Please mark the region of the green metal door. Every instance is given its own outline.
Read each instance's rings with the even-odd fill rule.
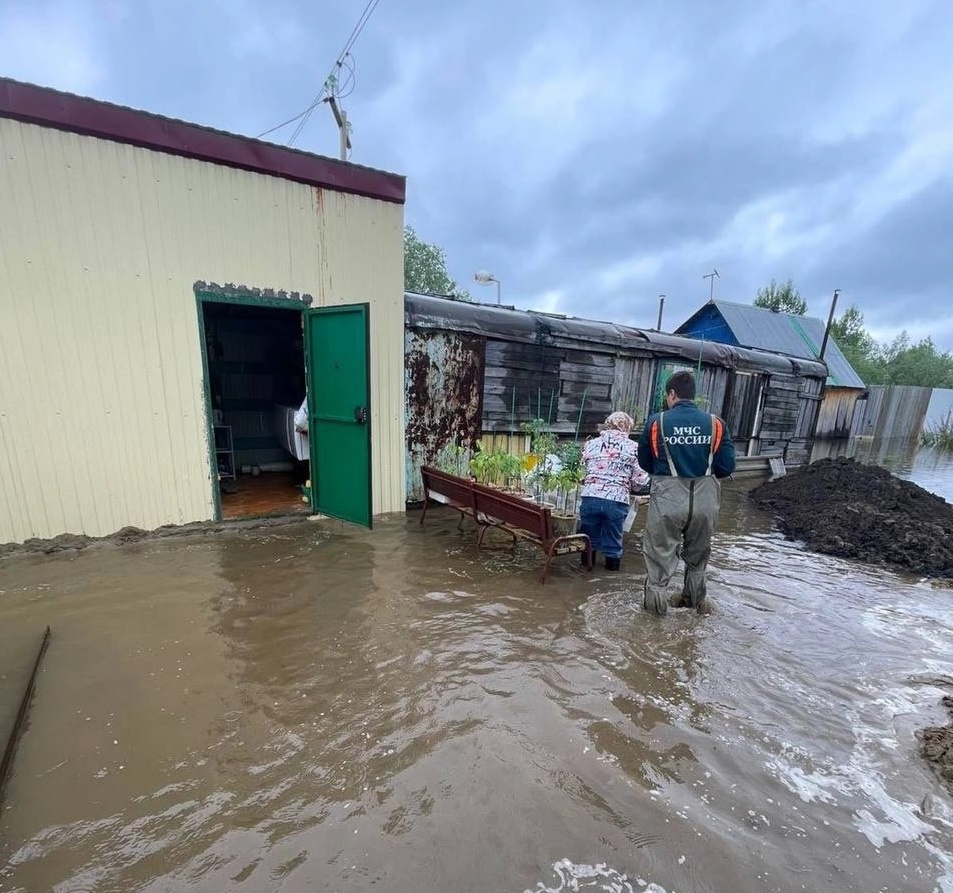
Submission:
[[[329,307],[306,311],[305,319],[305,340],[308,393],[310,460],[313,506],[319,512],[368,527],[372,525],[369,395],[368,304]]]

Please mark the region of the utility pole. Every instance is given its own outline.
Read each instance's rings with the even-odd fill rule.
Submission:
[[[347,162],[348,156],[348,152],[352,148],[350,138],[350,125],[345,111],[339,107],[333,94],[325,100],[330,106],[339,130],[340,142],[340,159]]]
[[[710,282],[710,293],[709,302],[713,302],[713,288],[714,278],[721,278],[716,268],[713,268],[713,272],[709,274],[705,274],[702,279],[708,279]]]
[[[661,331],[663,309],[666,295],[660,293],[659,298],[659,303],[658,318],[657,322],[656,331]]]

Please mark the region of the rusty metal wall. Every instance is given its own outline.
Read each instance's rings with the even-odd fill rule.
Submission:
[[[448,332],[423,332],[407,330],[405,334],[405,388],[406,436],[405,467],[407,501],[416,502],[423,500],[420,466],[434,461],[440,449],[449,444],[471,447],[481,434],[485,340],[478,336]]]
[[[918,434],[922,430],[933,391],[931,388],[907,386],[870,386],[868,390],[868,399],[860,402],[851,430],[851,436],[869,436],[878,439],[907,438]]]

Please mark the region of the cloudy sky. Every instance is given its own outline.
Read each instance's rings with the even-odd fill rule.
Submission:
[[[663,328],[677,327],[709,297],[705,274],[716,268],[715,297],[747,303],[769,279],[794,279],[814,316],[826,319],[833,289],[840,288],[839,310],[856,303],[875,337],[886,341],[904,329],[917,339],[930,334],[941,349],[953,351],[953,7],[949,0],[731,0],[598,0],[453,0],[381,0],[353,48],[355,77],[344,105],[353,123],[354,161],[407,175],[406,219],[423,238],[445,247],[451,274],[479,300],[495,301],[495,289],[472,283],[474,270],[487,269],[501,279],[504,303],[650,327],[656,322],[660,294],[666,294]],[[308,107],[365,7],[362,0],[0,0],[0,73],[254,136]],[[335,156],[338,134],[324,105],[310,118],[294,145]],[[286,143],[294,124],[269,137]]]

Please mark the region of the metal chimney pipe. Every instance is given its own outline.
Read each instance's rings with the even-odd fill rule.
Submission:
[[[820,350],[819,360],[823,362],[833,321],[839,293],[839,289],[835,289],[833,293],[832,301],[828,321],[825,330]]]

